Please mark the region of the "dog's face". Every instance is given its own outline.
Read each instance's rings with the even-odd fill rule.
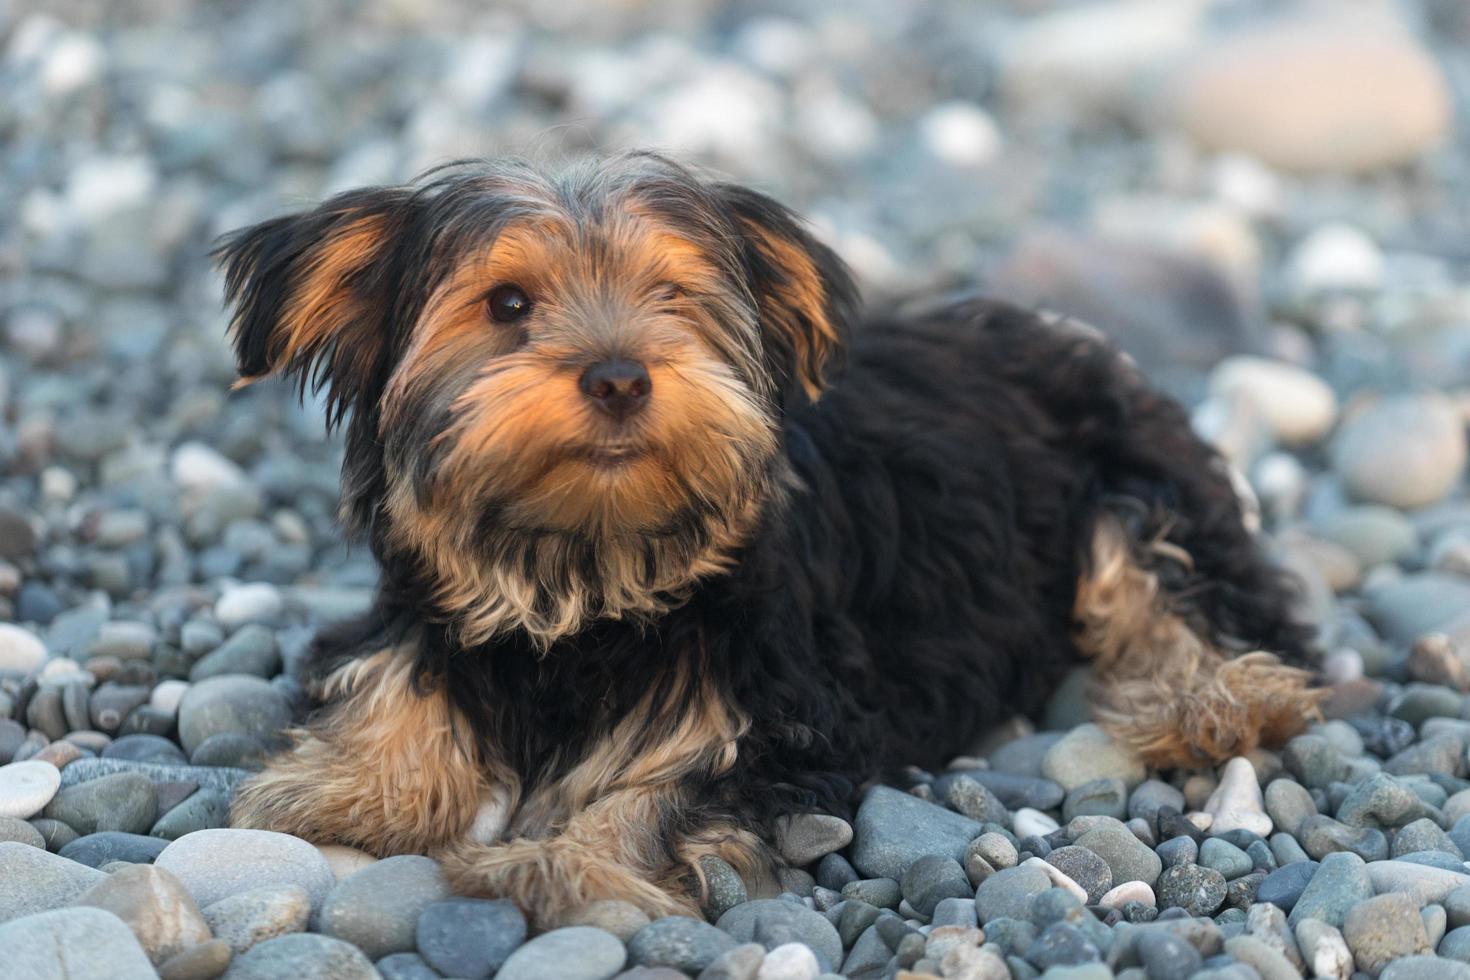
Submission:
[[[221,246],[241,374],[248,379],[283,370],[327,391],[331,419],[352,412],[343,511],[357,526],[370,526],[381,557],[411,564],[467,641],[520,627],[545,641],[575,629],[590,616],[658,610],[668,596],[721,565],[780,484],[779,414],[795,400],[817,398],[856,299],[846,270],[784,208],[749,190],[705,181],[658,157],[641,155],[549,176],[520,164],[454,167],[414,187],[359,191],[237,233]]]

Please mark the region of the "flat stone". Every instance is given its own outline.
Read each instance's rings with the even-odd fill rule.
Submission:
[[[1470,874],[1451,871],[1403,861],[1391,860],[1370,863],[1366,867],[1367,877],[1376,893],[1405,892],[1415,895],[1422,904],[1443,901],[1453,890],[1470,885]]]
[[[259,830],[235,829],[212,829],[198,831],[171,842],[155,860],[155,865],[170,871],[179,878],[201,906],[206,907],[232,894],[267,885],[299,884],[311,895],[314,907],[320,904],[335,884],[335,879],[325,861],[312,845],[291,835]]]
[[[179,739],[185,751],[191,755],[205,739],[222,731],[252,736],[268,744],[291,722],[291,711],[284,695],[267,680],[249,675],[231,674],[215,676],[191,685],[180,701],[178,719]]]
[[[165,765],[181,765],[187,763],[187,758],[173,741],[161,736],[146,734],[131,734],[121,736],[109,743],[102,753],[102,758],[119,758]]]
[[[1217,870],[1193,865],[1178,865],[1163,870],[1158,879],[1156,894],[1161,908],[1180,907],[1192,916],[1213,915],[1226,898],[1226,880]]]
[[[1084,833],[1076,838],[1075,844],[1095,853],[1107,863],[1113,882],[1119,884],[1131,881],[1143,882],[1152,890],[1163,867],[1162,860],[1156,852],[1140,841],[1130,831],[1105,828],[1101,828]]]
[[[624,966],[627,957],[623,944],[614,936],[599,929],[580,926],[557,929],[538,936],[514,951],[495,974],[496,980],[539,980],[553,976],[567,980],[603,980],[614,975]]]
[[[400,855],[383,859],[365,868],[337,884],[327,896],[320,910],[317,931],[351,943],[375,960],[392,953],[412,951],[415,947],[415,930],[422,911],[430,904],[448,897],[449,889],[437,862],[430,858],[413,855]]]
[[[1130,750],[1117,742],[1097,725],[1088,723],[1075,728],[1050,748],[1043,759],[1042,774],[1069,791],[1093,780],[1111,778],[1121,779],[1128,787],[1138,786],[1147,777],[1143,762]]]
[[[792,867],[804,867],[826,855],[847,846],[853,840],[853,827],[840,818],[824,814],[800,814],[777,819],[775,827],[775,839],[778,851]]]
[[[121,773],[137,773],[157,784],[170,783],[190,783],[199,787],[218,789],[231,796],[239,784],[255,774],[247,770],[184,766],[171,766],[117,759],[86,758],[70,763],[62,773],[61,780],[63,788],[94,780],[103,776]]]
[[[0,841],[0,880],[7,886],[0,889],[0,923],[66,905],[106,877],[102,872],[27,844]]]
[[[262,942],[306,929],[311,911],[310,895],[298,884],[262,886],[233,894],[203,908],[202,914],[215,937],[226,942],[234,953],[242,953]]]
[[[1346,852],[1337,852],[1325,855],[1320,866],[1302,891],[1288,917],[1288,921],[1294,928],[1307,919],[1319,919],[1334,927],[1341,927],[1349,909],[1372,896],[1374,892],[1374,884],[1370,877],[1370,869],[1377,865],[1367,865],[1359,856]]]
[[[340,940],[320,935],[299,933],[283,936],[260,943],[242,955],[236,956],[223,976],[223,980],[277,980],[288,976],[296,980],[378,980],[379,974],[372,964],[359,950]]]
[[[1218,837],[1213,837],[1206,840],[1200,849],[1199,864],[1220,872],[1228,882],[1251,872],[1253,865],[1251,858],[1241,849]]]
[[[826,917],[801,905],[777,899],[752,901],[728,910],[716,923],[717,928],[740,942],[760,942],[769,950],[789,942],[801,942],[812,949],[825,969],[836,969],[843,960],[843,946],[837,930]],[[634,959],[647,965],[655,965],[635,955]]]
[[[1285,912],[1291,912],[1306,886],[1320,865],[1313,861],[1299,861],[1284,865],[1268,874],[1257,890],[1256,901],[1274,904]]]
[[[639,931],[627,944],[629,960],[634,966],[653,967],[667,967],[694,975],[709,966],[722,954],[738,945],[739,941],[723,930],[698,920],[680,916],[658,918]],[[725,914],[732,915],[739,907]]]
[[[178,881],[166,871],[144,865],[121,868],[77,897],[72,905],[97,907],[112,912],[125,922],[153,963],[160,963],[190,947],[210,941],[212,935],[194,900]]]
[[[467,898],[453,898],[427,904],[419,917],[416,928],[416,950],[430,966],[448,977],[484,977],[493,974],[526,938],[528,924],[520,911],[510,901]]]
[[[99,908],[81,907],[38,912],[0,924],[0,949],[4,952],[6,980],[154,980],[157,976],[146,954],[126,924],[112,913]],[[0,890],[0,903],[5,900]]]
[[[856,815],[851,860],[855,867],[866,876],[899,879],[906,868],[917,858],[928,855],[941,855],[961,860],[970,841],[981,833],[982,825],[959,814],[889,787],[875,786],[866,795]]]
[[[217,790],[200,789],[159,817],[150,831],[153,836],[171,841],[200,830],[222,828],[227,826],[229,803],[225,794]]]
[[[220,645],[197,661],[189,671],[189,682],[194,683],[213,677],[229,674],[248,674],[268,679],[281,671],[281,655],[274,631],[260,624],[246,624]]]
[[[27,819],[41,812],[57,793],[61,783],[61,773],[55,765],[42,761],[28,760],[0,766],[0,816]]]
[[[151,782],[140,774],[118,773],[61,789],[43,811],[46,817],[63,821],[83,835],[104,831],[118,831],[126,833],[147,833],[157,816],[156,793]]]
[[[122,861],[134,864],[151,864],[166,846],[168,842],[146,835],[109,831],[77,837],[60,848],[58,852],[61,856],[95,868],[100,868],[114,861]]]
[[[1051,879],[1044,870],[1028,865],[1022,865],[1001,870],[982,881],[975,894],[976,910],[981,925],[985,925],[994,919],[1004,917],[1027,918],[1030,903],[1034,898],[1052,887]]]
[[[1380,975],[1380,980],[1470,980],[1470,966],[1437,956],[1421,955],[1402,958],[1388,965]]]

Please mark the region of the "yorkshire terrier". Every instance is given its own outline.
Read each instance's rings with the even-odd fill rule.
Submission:
[[[452,164],[409,186],[359,190],[234,233],[219,245],[242,384],[278,372],[325,392],[329,425],[347,420],[341,508],[345,526],[368,537],[383,574],[372,614],[317,640],[306,675],[319,710],[234,802],[232,822],[386,854],[435,853],[460,892],[512,898],[547,925],[593,899],[625,899],[653,914],[693,913],[700,906],[702,856],[718,855],[753,880],[769,881],[780,860],[767,842],[779,815],[845,809],[861,786],[907,764],[941,766],[998,721],[1038,710],[1064,673],[1091,662],[1090,706],[1101,726],[1154,766],[1200,766],[1287,738],[1316,713],[1310,631],[1293,617],[1292,586],[1251,536],[1223,461],[1194,435],[1179,404],[1149,388],[1129,359],[1077,322],[976,299],[908,316],[860,307],[849,270],[783,206],[752,190],[707,178],[657,155],[636,154],[549,172],[518,162]]]

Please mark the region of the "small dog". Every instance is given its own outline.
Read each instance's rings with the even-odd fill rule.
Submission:
[[[369,539],[383,573],[373,614],[316,642],[307,680],[321,710],[235,801],[232,822],[388,853],[434,852],[460,892],[510,897],[546,925],[594,899],[625,899],[653,914],[695,913],[704,881],[700,858],[718,855],[753,882],[769,881],[780,860],[766,843],[780,814],[847,808],[860,785],[906,764],[941,765],[993,724],[1037,708],[1070,667],[1091,660],[1093,713],[1106,729],[1155,766],[1201,765],[1289,736],[1314,715],[1319,695],[1308,682],[1309,631],[1292,618],[1289,585],[1251,539],[1223,463],[1192,434],[1185,415],[1092,330],[1062,319],[976,299],[909,317],[860,309],[848,269],[784,207],[752,190],[707,179],[657,155],[637,154],[547,173],[522,163],[454,164],[410,186],[359,190],[235,233],[220,246],[242,383],[280,372],[326,392],[329,425],[348,419],[341,516]]]

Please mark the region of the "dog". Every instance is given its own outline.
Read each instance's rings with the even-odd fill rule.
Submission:
[[[369,541],[383,573],[373,612],[316,640],[305,677],[319,710],[234,801],[231,822],[386,854],[434,853],[457,892],[515,899],[540,925],[554,925],[594,899],[624,899],[653,915],[698,913],[706,857],[721,857],[750,881],[770,881],[780,862],[769,839],[783,814],[846,811],[860,788],[907,765],[941,766],[997,722],[1038,710],[1066,672],[1091,663],[1090,707],[1102,727],[1154,766],[1201,766],[1283,740],[1316,715],[1311,631],[1293,616],[1292,585],[1251,536],[1223,461],[1193,434],[1181,406],[1150,388],[1128,358],[1080,323],[978,298],[904,315],[882,303],[864,310],[845,264],[777,201],[649,153],[545,169],[517,161],[450,164],[409,185],[360,190],[234,233],[218,246],[242,384],[277,373],[324,393],[329,426],[346,422],[341,520]]]

